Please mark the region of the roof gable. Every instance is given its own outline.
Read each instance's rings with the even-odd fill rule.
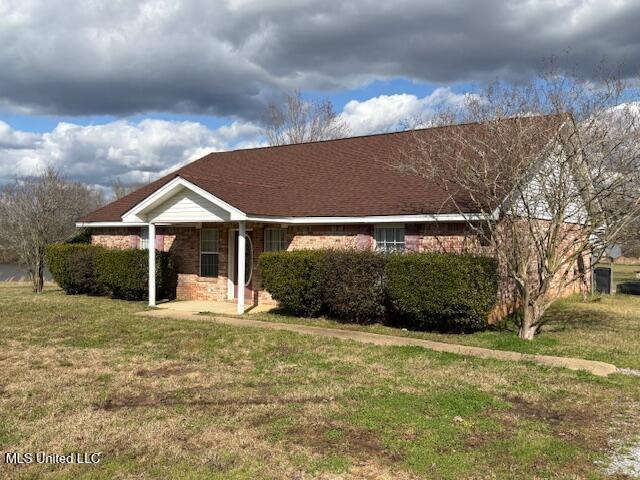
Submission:
[[[241,211],[210,193],[197,186],[180,176],[176,176],[147,196],[122,215],[122,221],[127,222],[136,222],[159,221],[163,218],[167,222],[171,217],[173,222],[186,221],[193,221],[197,214],[211,221],[224,221],[245,219],[246,215]],[[180,220],[180,215],[184,216],[184,220]]]

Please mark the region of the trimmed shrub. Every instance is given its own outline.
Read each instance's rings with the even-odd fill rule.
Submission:
[[[287,252],[269,252],[261,254],[259,260],[262,288],[266,289],[271,295],[276,300],[287,310],[296,315],[310,317],[319,315],[323,309],[322,286],[320,263],[323,255],[323,251],[303,250]]]
[[[97,278],[111,293],[114,298],[129,300],[143,300],[148,298],[148,250],[128,249],[124,250],[116,249],[104,249],[95,256],[94,262],[95,274]],[[173,298],[175,294],[176,275],[170,254],[166,252],[156,252],[156,298]]]
[[[487,317],[496,302],[498,284],[497,263],[493,258],[463,255],[432,253],[418,253],[414,254],[393,254],[388,257],[385,268],[386,278],[386,288],[389,301],[396,315],[403,321],[418,329],[433,329],[449,331],[469,331],[485,328],[487,324]]]
[[[106,293],[104,287],[97,279],[94,273],[93,263],[95,256],[104,249],[93,245],[74,243],[76,244],[51,244],[46,247],[45,254],[46,263],[56,283],[68,294],[81,294],[100,295]]]
[[[323,296],[327,311],[332,316],[340,320],[358,323],[372,323],[383,318],[385,311],[384,272],[385,256],[372,251],[342,250],[328,250],[323,254],[321,263],[322,273]]]

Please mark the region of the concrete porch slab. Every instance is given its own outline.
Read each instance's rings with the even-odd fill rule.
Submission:
[[[167,310],[171,312],[181,312],[196,313],[207,312],[219,315],[236,315],[236,304],[233,302],[176,300],[157,304],[156,308],[163,310]],[[277,307],[270,305],[246,305],[245,309],[245,313],[265,313]]]

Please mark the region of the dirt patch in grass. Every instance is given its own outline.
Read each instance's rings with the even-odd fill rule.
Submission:
[[[605,429],[601,428],[603,423],[607,423],[610,418],[603,418],[602,411],[582,405],[578,408],[571,408],[566,405],[560,407],[552,403],[548,404],[529,401],[519,396],[506,396],[505,399],[512,405],[512,409],[508,411],[511,415],[504,420],[507,430],[513,430],[519,421],[523,419],[535,421],[542,421],[550,427],[556,436],[565,440],[570,440],[574,443],[581,446],[602,449],[606,448],[608,443],[607,433]]]
[[[173,376],[184,375],[189,373],[193,373],[199,370],[193,367],[181,366],[165,366],[160,368],[152,369],[145,369],[145,368],[138,370],[135,374],[140,377],[147,378],[152,378],[156,377],[163,378]]]
[[[214,389],[197,387],[193,388],[153,393],[143,393],[136,395],[113,396],[105,400],[94,404],[94,408],[109,411],[129,408],[170,406],[217,406],[224,407],[228,406],[277,405],[320,403],[332,402],[336,399],[331,396],[311,395],[294,397],[290,398],[264,395],[236,398],[212,397],[211,394]]]
[[[547,405],[531,402],[519,396],[506,396],[505,400],[512,404],[513,408],[512,412],[521,418],[526,418],[544,421],[551,424],[559,424],[565,422],[570,422],[575,425],[585,424],[583,425],[591,424],[593,420],[592,412],[566,410],[564,411],[556,410]]]
[[[387,450],[383,445],[379,437],[373,432],[351,426],[331,423],[313,424],[298,425],[288,429],[287,434],[292,442],[310,449],[314,452],[324,455],[330,453],[335,453],[361,459],[375,458],[379,461],[385,459],[390,462],[396,461],[400,459],[398,455]]]

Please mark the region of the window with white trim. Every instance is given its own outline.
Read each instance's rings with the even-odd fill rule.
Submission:
[[[266,252],[283,251],[287,249],[286,229],[280,228],[265,228],[264,233],[264,251]]]
[[[148,250],[149,248],[149,232],[148,227],[144,227],[142,228],[141,229],[140,236],[139,249],[144,250]]]
[[[218,277],[219,257],[219,230],[212,228],[202,228],[200,231],[200,277]]]
[[[376,250],[386,252],[401,251],[405,251],[405,231],[404,226],[385,226],[376,226],[374,231],[376,246]]]

